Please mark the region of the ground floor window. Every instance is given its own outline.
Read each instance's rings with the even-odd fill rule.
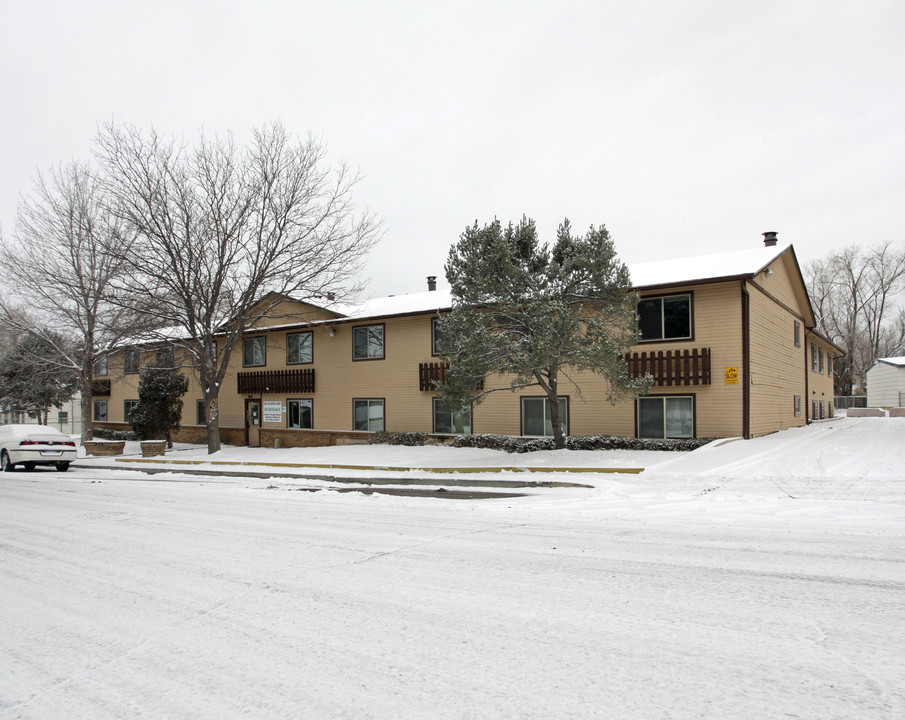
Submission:
[[[138,400],[124,400],[124,422],[131,423],[131,416],[134,409],[138,406],[139,402]]]
[[[93,400],[93,420],[99,422],[107,422],[107,400]]]
[[[385,403],[383,399],[354,399],[353,404],[354,430],[378,432],[383,432],[385,425],[385,418],[384,407]]]
[[[313,401],[310,399],[287,400],[287,428],[309,429],[313,429]]]
[[[433,430],[435,433],[454,434],[470,434],[472,422],[470,408],[463,411],[452,411],[446,403],[440,398],[433,398]]]
[[[206,415],[204,407],[204,400],[196,400],[196,425],[206,425]]]
[[[812,403],[811,414],[811,419],[814,420],[818,419],[818,412],[819,414],[818,405],[818,401],[813,399]]]
[[[639,398],[637,402],[638,430],[638,438],[694,438],[694,396],[657,396]]]
[[[801,395],[794,395],[794,417],[801,417]]]
[[[825,418],[825,403],[824,401],[820,401],[819,406],[819,416],[820,420]]]
[[[545,397],[541,398],[523,397],[521,401],[521,417],[522,435],[529,436],[554,436],[551,415],[551,406],[549,400]],[[559,400],[562,432],[568,436],[568,398],[560,396]]]

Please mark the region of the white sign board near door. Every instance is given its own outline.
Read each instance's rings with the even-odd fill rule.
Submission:
[[[263,401],[262,420],[266,423],[282,423],[282,405],[281,401]]]

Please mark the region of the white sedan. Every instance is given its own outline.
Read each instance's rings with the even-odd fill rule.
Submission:
[[[70,463],[76,459],[77,455],[76,443],[67,435],[52,427],[44,425],[11,424],[0,426],[0,468],[7,472],[12,471],[16,465],[21,465],[29,472],[39,465],[53,465],[60,472],[68,470]]]

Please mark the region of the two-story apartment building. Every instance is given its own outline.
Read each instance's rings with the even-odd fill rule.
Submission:
[[[572,373],[560,386],[566,434],[666,438],[758,436],[833,415],[832,359],[842,351],[816,332],[814,316],[793,247],[776,245],[775,233],[765,233],[765,243],[749,250],[632,265],[632,281],[641,298],[638,308],[642,339],[624,356],[633,374],[651,373],[656,382],[647,396],[612,406],[607,402],[603,379],[591,373]],[[226,442],[287,446],[343,442],[374,431],[415,431],[441,434],[465,432],[536,436],[552,434],[546,397],[536,388],[492,393],[469,413],[451,413],[432,385],[443,372],[435,320],[451,308],[451,298],[430,278],[425,292],[374,299],[351,308],[326,302],[324,307],[286,299],[273,318],[262,322],[244,336],[241,352],[234,352],[220,396],[220,428]],[[137,400],[138,369],[154,350],[131,347],[112,357],[97,378],[93,420],[114,427],[125,427],[130,409]],[[191,375],[179,439],[202,439],[204,432],[200,389]],[[507,377],[487,381],[508,388]]]

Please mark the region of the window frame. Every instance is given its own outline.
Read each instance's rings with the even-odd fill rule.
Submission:
[[[264,367],[267,363],[267,337],[264,335],[255,335],[253,336],[243,337],[242,350],[242,364],[243,368],[248,367]],[[257,343],[258,341],[262,341],[263,353],[263,362],[259,363],[247,363],[246,343]]]
[[[286,400],[286,429],[314,429],[313,408],[314,400],[311,398],[291,398]],[[292,404],[299,404],[301,403],[307,403],[309,408],[310,426],[294,425],[290,425],[292,413],[291,408]]]
[[[140,370],[140,355],[139,350],[135,349],[124,350],[123,365],[123,370],[124,374],[138,374]]]
[[[470,404],[467,411],[468,415],[468,429],[461,432],[455,431],[455,417],[457,413],[449,409],[443,401],[442,397],[436,396],[432,398],[432,434],[467,435],[474,434],[473,421],[473,408]],[[450,414],[450,426],[454,429],[448,432],[437,430],[437,420],[438,410],[441,405],[446,406],[441,409]]]
[[[793,395],[793,417],[801,417],[802,413],[801,405],[802,397],[801,395]]]
[[[352,399],[352,427],[354,431],[371,432],[384,432],[386,429],[386,399],[375,397],[361,397]],[[383,409],[382,422],[383,427],[378,430],[374,430],[370,428],[370,409],[371,403],[377,403],[381,403]],[[368,403],[368,428],[364,429],[358,428],[355,413],[357,403],[362,403],[364,402]]]
[[[109,417],[108,412],[108,399],[93,399],[92,414],[92,418],[93,422],[107,422]],[[98,409],[102,406],[103,408],[103,417],[99,417]]]
[[[175,368],[175,352],[172,345],[160,346],[155,351],[155,362],[157,367],[162,368],[171,369]]]
[[[94,376],[104,377],[108,375],[108,358],[106,353],[96,356],[92,371]]]
[[[800,348],[802,344],[802,326],[800,322],[796,320],[794,323],[794,345],[796,348]]]
[[[206,426],[206,414],[204,410],[204,399],[196,399],[196,425],[201,426]]]
[[[819,368],[818,372],[821,374],[824,374],[824,369],[825,365],[824,358],[825,358],[823,348],[818,346],[818,364]]]
[[[550,399],[545,395],[541,396],[522,396],[519,398],[520,402],[520,435],[524,437],[554,437],[551,420],[550,434],[546,434],[547,408]],[[525,401],[533,401],[540,400],[544,401],[544,435],[528,435],[525,431]],[[560,395],[558,399],[562,402],[565,401],[565,411],[562,413],[564,426],[563,433],[566,437],[570,435],[570,395]]]
[[[657,295],[644,296],[639,299],[638,306],[645,302],[656,300],[660,300],[660,318],[661,332],[664,336],[657,338],[650,338],[646,339],[642,337],[638,339],[639,344],[681,342],[693,341],[695,336],[694,315],[694,294],[691,290],[686,292],[672,293]],[[688,297],[688,330],[689,334],[685,336],[665,337],[666,321],[664,309],[665,305],[664,301],[669,298],[677,298],[680,297]],[[641,331],[641,318],[639,309],[636,306],[636,313],[638,317],[639,325],[639,334]]]
[[[437,326],[440,317],[435,317],[431,319],[431,355],[434,357],[440,357],[442,352],[438,349]]]
[[[131,417],[130,417],[132,409],[139,404],[139,400],[135,399],[127,399],[123,401],[124,414],[123,412],[124,423],[131,424]]]
[[[817,348],[815,343],[810,343],[811,357],[811,372],[817,372],[818,365],[817,356]]]
[[[314,335],[313,331],[301,331],[303,332],[286,333],[286,365],[295,365],[312,364],[314,361]],[[290,348],[290,338],[308,336],[308,351],[310,359],[306,360],[302,360],[292,359]]]
[[[635,399],[635,436],[640,439],[693,439],[697,437],[697,402],[696,393],[682,393],[678,394],[651,394],[641,397]],[[666,432],[666,402],[671,399],[691,399],[691,419],[692,427],[690,437],[684,437],[668,436]],[[658,438],[654,438],[642,437],[640,433],[641,427],[641,401],[659,399],[663,401],[663,435]]]
[[[360,325],[352,327],[352,359],[356,362],[362,361],[363,362],[379,360],[384,360],[386,357],[386,332],[385,323],[378,323],[374,324]],[[370,340],[368,343],[368,355],[364,357],[360,357],[356,355],[357,346],[356,339],[356,335],[358,331],[367,331],[373,328],[380,328],[381,338],[381,353],[379,356],[375,355],[370,355]]]

